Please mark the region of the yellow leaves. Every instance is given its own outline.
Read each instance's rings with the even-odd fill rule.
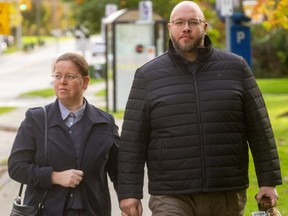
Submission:
[[[260,14],[264,17],[263,26],[268,30],[272,29],[273,28],[283,28],[288,30],[288,1],[286,0],[277,0],[279,1],[271,0],[258,0],[256,5],[253,10],[254,13]]]

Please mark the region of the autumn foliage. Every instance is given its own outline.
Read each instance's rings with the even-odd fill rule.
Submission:
[[[288,30],[288,1],[286,0],[258,0],[256,5],[253,10],[254,14],[262,14],[264,18],[263,25],[267,30],[269,30],[273,28],[282,28]]]

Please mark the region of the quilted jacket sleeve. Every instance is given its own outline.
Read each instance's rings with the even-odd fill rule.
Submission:
[[[120,142],[119,151],[119,163],[118,167],[119,173],[118,195],[119,199],[130,198],[136,198],[140,199],[144,196],[142,191],[143,185],[144,169],[146,153],[146,147],[148,138],[149,130],[147,110],[145,99],[146,92],[145,85],[145,81],[143,78],[140,70],[137,70],[134,79],[128,100],[124,117]]]
[[[248,140],[249,144],[252,154],[255,166],[259,186],[273,186],[277,185],[282,184],[280,166],[279,158],[271,124],[265,103],[262,95],[253,75],[248,66],[243,70],[245,70],[244,87],[245,94],[244,95],[244,107],[246,116],[245,116]]]

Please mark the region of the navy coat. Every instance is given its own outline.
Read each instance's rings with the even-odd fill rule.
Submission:
[[[80,164],[77,165],[74,145],[72,143],[69,133],[70,129],[66,126],[61,116],[58,101],[57,101],[46,106],[48,121],[48,166],[45,162],[44,139],[44,114],[42,108],[32,108],[27,110],[25,119],[21,124],[14,142],[11,153],[8,160],[8,167],[11,178],[17,181],[28,185],[25,194],[24,203],[30,205],[37,205],[42,198],[45,190],[49,191],[46,201],[43,215],[55,216],[62,215],[66,199],[70,194],[72,189],[52,184],[51,179],[51,171],[62,171],[70,169],[80,169],[85,173],[82,181],[79,186],[84,201],[84,205],[88,215],[99,216],[109,216],[111,213],[111,204],[107,178],[107,172],[114,185],[117,190],[117,175],[118,143],[119,137],[118,132],[118,128],[115,124],[114,119],[111,115],[91,105],[87,102],[83,118],[80,120],[84,126],[81,133],[84,141],[82,145],[80,160]]]

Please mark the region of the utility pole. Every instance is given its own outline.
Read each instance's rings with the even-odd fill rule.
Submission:
[[[36,0],[36,32],[38,43],[39,46],[41,42],[40,35],[40,26],[41,10],[41,0]]]
[[[17,26],[16,29],[16,39],[17,49],[22,49],[22,16],[20,6],[19,0],[16,0],[17,16],[20,17],[20,21]]]

